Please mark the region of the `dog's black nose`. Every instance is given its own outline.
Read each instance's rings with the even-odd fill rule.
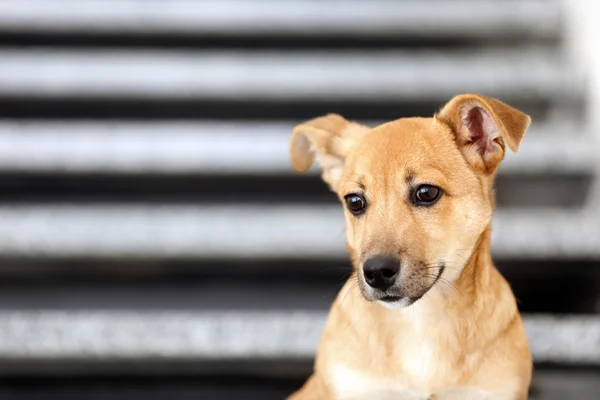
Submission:
[[[400,269],[400,262],[396,257],[384,255],[386,256],[374,256],[366,260],[363,265],[363,272],[366,283],[373,288],[384,291],[391,287],[395,282]]]

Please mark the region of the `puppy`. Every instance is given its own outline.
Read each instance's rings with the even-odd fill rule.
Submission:
[[[353,264],[353,273],[340,292],[332,307],[318,348],[314,373],[300,390],[288,398],[295,400],[424,400],[527,399],[532,370],[532,361],[522,320],[509,285],[494,266],[490,253],[490,236],[494,197],[493,184],[495,173],[508,148],[515,152],[531,121],[529,116],[495,99],[471,94],[456,96],[432,118],[403,118],[372,128],[348,121],[338,115],[327,115],[296,126],[291,137],[291,163],[297,172],[308,171],[315,157],[322,171],[322,178],[338,196],[345,211],[347,247]]]

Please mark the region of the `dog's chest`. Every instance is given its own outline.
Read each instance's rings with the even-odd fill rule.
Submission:
[[[447,366],[440,350],[435,344],[425,339],[412,341],[410,344],[403,344],[397,360],[406,377],[414,386],[426,389],[430,387],[435,378],[448,372],[449,365]]]
[[[398,362],[402,364],[402,370],[411,372],[404,372],[400,379],[387,376],[372,376],[356,369],[348,367],[341,363],[334,366],[331,371],[332,383],[338,400],[376,399],[387,400],[426,400],[430,398],[432,391],[432,382],[435,382],[435,376],[442,373],[440,362],[432,348],[420,348],[406,349],[402,357]],[[367,363],[377,362],[375,359]]]
[[[455,399],[448,396],[440,397],[440,390],[452,389],[450,384],[447,388],[443,383],[457,373],[449,361],[445,359],[444,353],[435,342],[429,340],[423,336],[411,336],[416,340],[400,341],[396,349],[384,359],[371,358],[363,360],[363,364],[355,364],[354,368],[340,362],[331,369],[332,384],[338,400],[364,400],[368,399],[395,400],[429,400],[434,394],[436,399]],[[357,366],[376,365],[384,365],[379,371],[396,371],[395,375],[383,373],[369,373]],[[482,399],[487,397],[469,397],[469,393],[462,393],[457,399],[465,400],[470,399]],[[374,354],[368,352],[364,354]]]
[[[368,399],[391,400],[403,399],[410,400],[427,400],[429,396],[426,394],[411,390],[401,382],[387,378],[376,378],[370,377],[342,365],[338,364],[333,367],[331,373],[331,383],[334,395],[336,400],[364,400]]]
[[[372,378],[339,364],[334,367],[331,374],[333,391],[336,400],[429,400],[433,399],[440,400],[508,400],[511,398],[503,394],[496,394],[472,388],[445,388],[434,392],[422,391],[404,384],[401,380],[397,380],[386,378]]]

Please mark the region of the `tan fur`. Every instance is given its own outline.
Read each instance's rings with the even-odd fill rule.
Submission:
[[[346,120],[337,114],[331,114],[311,120],[294,128],[290,144],[290,153],[292,166],[298,172],[304,172],[309,169],[313,162],[315,153],[323,174],[323,178],[332,188],[338,181],[343,169],[344,160],[351,146],[356,138],[369,130],[369,128]]]
[[[487,399],[526,400],[532,369],[532,362],[523,325],[510,287],[494,266],[490,254],[491,217],[494,205],[493,180],[496,169],[504,156],[505,144],[515,152],[530,122],[528,116],[497,100],[475,95],[462,95],[452,99],[434,118],[409,118],[396,120],[371,129],[348,121],[337,115],[325,116],[297,126],[292,134],[291,155],[293,167],[302,172],[310,168],[314,153],[323,171],[323,177],[343,203],[346,194],[360,192],[367,198],[367,211],[358,218],[345,209],[347,245],[355,271],[334,301],[317,353],[314,375],[290,400],[375,399],[464,400]],[[407,296],[425,295],[412,305],[401,309],[389,309],[370,299],[361,279],[362,263],[370,256],[381,253],[396,254],[401,261],[400,279]],[[441,186],[445,193],[433,207],[418,208],[408,200],[412,182]],[[471,115],[484,122],[486,137],[479,138],[467,119]],[[438,270],[442,272],[440,280],[434,279]],[[467,114],[475,107],[478,114]],[[444,262],[445,270],[436,266]]]

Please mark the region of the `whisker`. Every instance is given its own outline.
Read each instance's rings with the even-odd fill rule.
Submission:
[[[343,305],[347,297],[351,290],[353,290],[358,287],[359,283],[357,275],[352,275],[348,280],[348,288],[345,295],[340,304],[341,305]]]
[[[486,216],[485,215],[484,219],[479,219],[472,217],[468,216],[464,216],[465,218],[470,219],[474,221],[482,223],[486,223],[492,216],[492,214],[490,214]]]
[[[468,272],[463,269],[459,268],[454,268],[444,264],[444,268],[447,269],[459,272],[466,275],[467,276],[472,277],[474,276],[474,272]],[[426,265],[425,270],[439,270],[441,267],[441,265],[434,265],[432,266],[427,266]]]
[[[351,279],[353,272],[354,271],[350,271],[346,273],[340,278],[340,281],[349,281]]]
[[[453,283],[443,278],[440,278],[438,281],[443,283],[450,287],[451,287],[456,291],[462,296],[463,294]]]

